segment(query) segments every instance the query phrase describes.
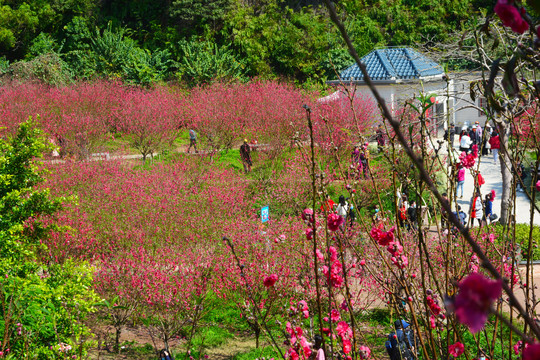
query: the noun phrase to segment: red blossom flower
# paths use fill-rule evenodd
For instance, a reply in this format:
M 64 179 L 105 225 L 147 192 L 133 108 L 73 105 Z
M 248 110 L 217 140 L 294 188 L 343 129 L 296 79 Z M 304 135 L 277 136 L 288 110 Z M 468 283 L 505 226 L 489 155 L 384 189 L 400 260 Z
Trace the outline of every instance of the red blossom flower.
M 392 255 L 393 256 L 397 256 L 403 253 L 403 248 L 400 244 L 399 241 L 394 241 L 396 242 L 392 242 L 388 245 L 387 249 Z
M 340 321 L 336 327 L 336 331 L 338 335 L 339 336 L 343 339 L 348 339 L 352 337 L 352 331 L 349 325 L 344 321 Z
M 373 227 L 370 233 L 370 234 L 373 238 L 375 240 L 382 246 L 386 246 L 390 244 L 390 243 L 394 241 L 394 237 L 393 233 L 395 229 L 396 228 L 391 228 L 390 230 L 386 232 L 382 231 L 382 224 L 380 224 L 377 228 Z
M 502 292 L 502 280 L 492 280 L 478 273 L 474 273 L 469 275 L 459 283 L 459 292 L 454 301 L 455 314 L 460 322 L 468 326 L 471 332 L 476 333 L 484 327 L 489 312 L 490 312 L 493 302 L 501 296 Z
M 316 255 L 318 259 L 318 260 L 322 261 L 324 260 L 324 256 L 320 250 L 318 249 L 316 249 Z
M 349 354 L 350 353 L 352 349 L 350 340 L 346 339 L 344 339 L 342 343 L 343 343 L 343 351 L 345 354 Z
M 341 276 L 342 270 L 342 266 L 340 262 L 336 261 L 331 265 L 330 269 L 328 266 L 323 266 L 323 274 L 327 277 L 327 281 L 334 287 L 339 288 L 343 285 L 344 281 L 343 277 Z
M 275 284 L 278 279 L 278 278 L 277 274 L 272 274 L 266 277 L 265 278 L 263 282 L 264 286 L 269 287 L 273 286 Z
M 433 315 L 439 315 L 441 312 L 441 308 L 431 296 L 427 296 L 426 301 L 427 299 L 427 303 Z
M 539 191 L 540 191 L 540 180 L 538 180 L 535 186 L 536 186 L 536 190 Z
M 299 356 L 297 352 L 292 348 L 290 348 L 285 355 L 286 359 L 291 360 L 299 360 Z
M 475 158 L 473 154 L 468 154 L 468 155 L 464 152 L 463 151 L 459 157 L 460 163 L 461 161 L 462 166 L 468 169 L 474 166 L 475 162 Z
M 332 322 L 336 322 L 340 320 L 340 312 L 335 309 L 333 309 L 330 314 L 330 319 L 331 317 Z
M 328 215 L 328 217 L 327 222 L 329 230 L 334 232 L 337 231 L 344 221 L 343 217 L 334 213 L 332 213 Z
M 504 25 L 511 28 L 515 32 L 522 34 L 526 31 L 529 27 L 528 23 L 524 20 L 519 11 L 514 5 L 507 0 L 499 0 L 495 6 L 494 10 L 501 20 Z
M 448 351 L 449 355 L 456 357 L 458 357 L 463 354 L 464 350 L 464 346 L 462 343 L 458 342 L 454 343 L 456 344 L 451 345 L 448 347 Z
M 314 219 L 313 214 L 313 209 L 309 208 L 305 208 L 307 209 L 304 209 L 301 215 L 301 216 L 304 221 L 308 221 L 313 222 Z
M 358 348 L 358 350 L 360 355 L 360 359 L 369 359 L 371 352 L 370 348 L 366 346 L 363 345 Z
M 540 343 L 535 343 L 537 344 L 526 344 L 524 350 L 523 348 L 522 360 L 535 360 L 540 359 Z
M 521 340 L 519 341 L 515 344 L 513 348 L 515 355 L 517 355 L 521 352 L 523 344 L 523 343 Z
M 309 358 L 312 352 L 311 347 L 312 344 L 307 341 L 305 337 L 302 336 L 300 339 L 300 344 L 304 353 L 305 357 L 305 358 Z
M 298 304 L 298 310 L 303 312 L 304 318 L 308 318 L 309 316 L 309 309 L 306 301 L 304 300 L 300 300 Z
M 474 158 L 478 158 L 478 146 L 479 145 L 475 144 L 473 145 L 472 146 L 472 154 Z
M 313 238 L 313 229 L 309 228 L 305 230 L 305 232 L 307 240 L 312 240 Z
M 403 269 L 408 265 L 408 259 L 406 256 L 402 255 L 398 256 L 395 256 L 391 257 L 391 262 L 392 260 L 393 264 L 397 266 L 398 268 Z
M 432 314 L 430 317 L 430 326 L 432 329 L 436 328 L 436 319 Z

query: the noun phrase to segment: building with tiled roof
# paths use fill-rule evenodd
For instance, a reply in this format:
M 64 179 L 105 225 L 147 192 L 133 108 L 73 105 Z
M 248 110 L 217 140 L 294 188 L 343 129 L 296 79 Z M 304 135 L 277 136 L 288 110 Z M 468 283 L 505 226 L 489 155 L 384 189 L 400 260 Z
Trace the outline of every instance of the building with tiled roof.
M 372 80 L 378 82 L 393 82 L 395 83 L 417 81 L 434 81 L 441 80 L 445 73 L 441 66 L 418 52 L 410 48 L 386 48 L 372 51 L 361 59 L 366 66 L 367 72 Z M 353 82 L 363 82 L 364 78 L 357 64 L 354 64 L 340 73 L 339 78 L 343 81 L 348 83 Z
M 482 107 L 481 99 L 476 102 L 470 99 L 468 88 L 473 75 L 462 77 L 457 74 L 446 75 L 442 66 L 415 50 L 406 47 L 396 48 L 375 49 L 360 60 L 365 64 L 368 74 L 393 114 L 402 107 L 404 103 L 418 97 L 421 93 L 430 95 L 435 98 L 436 103 L 431 110 L 430 115 L 432 119 L 432 131 L 440 133 L 449 124 L 455 124 L 459 126 L 473 123 L 478 120 L 482 123 L 486 120 L 478 109 Z M 338 79 L 327 81 L 327 85 L 344 86 L 356 89 L 355 93 L 362 96 L 373 97 L 357 64 L 353 64 L 340 73 Z M 345 95 L 341 90 L 338 90 L 325 98 L 319 99 L 320 102 L 336 101 Z

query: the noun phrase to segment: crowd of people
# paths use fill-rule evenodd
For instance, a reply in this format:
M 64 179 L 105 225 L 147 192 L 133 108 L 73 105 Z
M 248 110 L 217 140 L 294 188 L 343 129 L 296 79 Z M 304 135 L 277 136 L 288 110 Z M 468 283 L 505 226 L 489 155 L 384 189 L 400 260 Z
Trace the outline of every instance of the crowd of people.
M 491 152 L 493 155 L 493 163 L 497 165 L 500 146 L 500 139 L 497 130 L 492 129 L 488 123 L 482 128 L 478 121 L 470 127 L 462 127 L 459 139 L 459 151 L 468 154 L 476 150 L 477 157 L 488 156 Z M 495 197 L 495 191 L 493 190 L 483 198 L 482 196 L 481 189 L 485 181 L 479 170 L 472 170 L 474 185 L 473 195 L 469 204 L 469 215 L 471 220 L 470 225 L 473 226 L 476 220 L 480 227 L 497 219 L 497 215 L 493 213 L 493 201 Z M 457 199 L 463 199 L 464 191 L 465 177 L 466 171 L 462 163 L 458 162 L 454 171 L 456 186 L 456 191 L 455 195 Z M 464 226 L 466 225 L 467 214 L 458 207 L 454 214 Z M 522 168 L 518 167 L 518 171 Z
M 477 122 L 469 127 L 463 127 L 459 135 L 459 151 L 468 154 L 475 151 L 479 157 L 493 154 L 493 162 L 497 164 L 500 145 L 499 134 L 487 124 L 483 127 Z M 473 171 L 474 191 L 469 204 L 469 210 L 466 214 L 459 204 L 453 214 L 463 225 L 467 225 L 467 218 L 470 218 L 470 225 L 473 226 L 477 222 L 479 226 L 496 220 L 497 216 L 493 212 L 493 201 L 496 195 L 493 190 L 482 198 L 481 188 L 485 181 L 480 171 Z M 396 217 L 400 226 L 409 229 L 416 229 L 420 209 L 414 200 L 409 201 L 407 194 L 398 193 Z M 353 178 L 358 179 L 371 179 L 369 163 L 370 156 L 367 143 L 354 145 L 351 155 L 351 166 Z M 341 216 L 352 226 L 356 216 L 353 205 L 342 195 L 336 203 L 328 196 L 321 206 L 321 212 L 333 212 Z M 456 199 L 463 199 L 466 176 L 466 169 L 459 161 L 453 172 L 456 183 Z M 250 173 L 252 166 L 251 149 L 249 141 L 245 138 L 240 148 L 240 157 L 245 172 Z M 381 152 L 386 144 L 385 134 L 380 124 L 375 133 L 378 151 Z M 197 154 L 197 133 L 191 128 L 189 134 L 190 144 L 186 152 L 190 153 L 192 146 Z M 452 126 L 445 134 L 444 138 L 453 144 L 456 131 Z M 446 227 L 449 216 L 441 209 L 441 226 Z M 374 211 L 373 222 L 381 221 L 382 215 L 377 206 Z M 522 178 L 524 174 L 523 165 L 519 164 L 517 168 L 518 175 Z M 518 181 L 518 192 L 520 187 Z
M 478 150 L 478 156 L 486 156 L 492 153 L 494 162 L 496 165 L 498 160 L 498 154 L 500 147 L 500 140 L 499 135 L 496 129 L 492 129 L 488 123 L 482 128 L 478 121 L 470 127 L 464 126 L 461 130 L 459 138 L 459 151 L 468 154 L 473 151 L 473 146 L 476 145 Z M 449 143 L 453 144 L 453 138 L 452 136 Z

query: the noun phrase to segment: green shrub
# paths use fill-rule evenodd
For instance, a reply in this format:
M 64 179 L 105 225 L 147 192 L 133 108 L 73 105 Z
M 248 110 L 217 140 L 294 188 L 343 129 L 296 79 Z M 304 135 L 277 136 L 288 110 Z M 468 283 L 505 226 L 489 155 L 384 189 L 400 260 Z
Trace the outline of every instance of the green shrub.
M 48 84 L 57 86 L 66 84 L 72 82 L 72 75 L 71 70 L 67 63 L 56 53 L 47 53 L 28 61 L 20 61 L 12 64 L 9 69 L 8 74 L 14 79 L 34 81 L 40 81 Z
M 516 224 L 515 227 L 515 237 L 512 242 L 518 246 L 521 251 L 522 260 L 525 260 L 529 258 L 528 250 L 529 244 L 529 240 L 530 226 L 527 224 Z M 532 256 L 531 260 L 540 260 L 540 250 L 535 239 L 540 239 L 540 227 L 536 226 L 533 226 L 532 237 L 533 242 L 532 251 Z M 497 236 L 497 242 L 500 243 L 507 242 L 508 238 L 513 239 L 514 234 L 512 233 L 507 234 L 508 229 L 503 227 L 499 223 L 494 227 L 494 231 Z
M 205 41 L 201 41 L 193 38 L 189 41 L 183 40 L 178 44 L 181 50 L 181 57 L 179 63 L 179 69 L 177 76 L 179 79 L 184 80 L 191 84 L 208 83 L 213 81 L 228 80 L 245 80 L 246 70 L 246 64 L 227 46 L 219 46 L 213 42 Z

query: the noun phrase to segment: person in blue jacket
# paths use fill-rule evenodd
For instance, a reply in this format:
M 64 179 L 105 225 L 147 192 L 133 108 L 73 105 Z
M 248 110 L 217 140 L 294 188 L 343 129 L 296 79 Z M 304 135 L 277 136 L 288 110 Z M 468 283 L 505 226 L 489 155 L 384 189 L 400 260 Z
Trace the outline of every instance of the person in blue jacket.
M 396 320 L 394 324 L 395 331 L 389 334 L 385 346 L 389 355 L 391 360 L 415 360 L 416 358 L 415 353 L 416 343 L 413 329 L 410 326 L 405 320 Z
M 484 216 L 483 220 L 486 224 L 488 221 L 488 219 L 491 223 L 491 219 L 493 214 L 493 199 L 492 194 L 488 194 L 485 196 L 484 207 Z

